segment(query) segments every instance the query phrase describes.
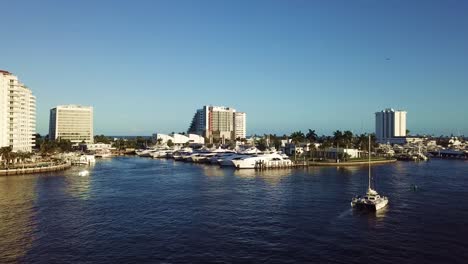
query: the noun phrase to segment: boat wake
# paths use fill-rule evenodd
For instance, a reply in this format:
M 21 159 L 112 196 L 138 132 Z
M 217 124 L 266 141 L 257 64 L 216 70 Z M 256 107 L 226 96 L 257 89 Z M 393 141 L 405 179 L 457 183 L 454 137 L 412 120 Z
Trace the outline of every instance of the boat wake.
M 340 219 L 344 218 L 344 217 L 352 215 L 352 210 L 354 209 L 350 208 L 346 210 L 339 214 L 337 218 Z

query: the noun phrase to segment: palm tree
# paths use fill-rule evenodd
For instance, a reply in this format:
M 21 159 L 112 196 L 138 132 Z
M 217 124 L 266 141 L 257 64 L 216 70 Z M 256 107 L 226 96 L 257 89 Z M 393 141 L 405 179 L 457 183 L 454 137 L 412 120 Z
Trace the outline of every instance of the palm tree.
M 344 131 L 343 136 L 343 141 L 345 142 L 343 142 L 347 147 L 352 143 L 353 137 L 353 133 L 351 131 L 347 130 L 348 131 Z
M 368 135 L 366 134 L 362 134 L 357 137 L 357 147 L 362 150 L 367 150 L 368 144 Z
M 305 136 L 303 132 L 299 131 L 295 132 L 293 132 L 290 137 L 291 137 L 292 142 L 296 144 L 302 142 L 305 138 Z
M 1 155 L 3 162 L 4 160 L 4 167 L 7 168 L 8 168 L 8 165 L 12 151 L 12 147 L 10 146 L 6 147 L 4 147 L 0 148 L 0 157 Z
M 339 144 L 341 143 L 343 139 L 343 135 L 342 131 L 338 130 L 336 130 L 333 134 L 333 138 L 334 144 Z
M 21 152 L 21 151 L 17 153 L 17 157 L 18 157 L 20 163 L 24 163 L 24 161 L 32 156 L 32 153 L 30 152 Z
M 306 137 L 310 142 L 311 143 L 312 143 L 316 141 L 318 136 L 317 135 L 315 131 L 316 130 L 313 130 L 309 129 L 307 135 L 306 133 Z

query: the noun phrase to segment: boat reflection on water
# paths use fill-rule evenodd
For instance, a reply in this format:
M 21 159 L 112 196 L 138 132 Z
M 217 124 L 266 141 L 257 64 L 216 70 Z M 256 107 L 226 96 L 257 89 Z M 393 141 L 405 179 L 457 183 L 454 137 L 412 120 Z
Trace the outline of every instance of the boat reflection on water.
M 293 169 L 289 168 L 285 168 L 283 169 L 278 169 L 264 170 L 258 171 L 260 170 L 246 169 L 236 170 L 234 171 L 234 175 L 239 177 L 241 178 L 250 179 L 254 179 L 258 178 L 271 185 L 276 185 L 282 181 L 283 180 L 292 175 Z
M 338 169 L 336 170 L 342 174 L 351 175 L 355 174 L 364 169 L 363 166 L 339 166 L 335 168 Z
M 203 174 L 209 177 L 221 177 L 225 176 L 225 170 L 221 168 L 218 166 L 209 166 L 202 164 L 194 164 L 203 168 Z

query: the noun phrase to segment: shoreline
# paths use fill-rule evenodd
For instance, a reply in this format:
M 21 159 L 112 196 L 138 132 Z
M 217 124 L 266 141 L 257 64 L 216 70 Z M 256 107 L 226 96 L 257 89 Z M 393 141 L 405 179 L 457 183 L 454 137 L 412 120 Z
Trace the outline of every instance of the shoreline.
M 71 162 L 67 162 L 62 164 L 57 165 L 42 167 L 25 168 L 9 169 L 4 169 L 0 170 L 0 176 L 8 176 L 15 175 L 32 174 L 46 172 L 58 171 L 65 170 L 71 167 Z

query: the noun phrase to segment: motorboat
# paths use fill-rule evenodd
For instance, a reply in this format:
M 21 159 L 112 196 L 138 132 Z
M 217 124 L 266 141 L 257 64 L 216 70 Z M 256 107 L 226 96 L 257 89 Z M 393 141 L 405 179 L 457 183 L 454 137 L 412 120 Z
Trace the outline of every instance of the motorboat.
M 229 157 L 240 156 L 236 153 L 232 152 L 226 152 L 224 153 L 219 153 L 213 156 L 209 159 L 209 162 L 214 165 L 220 165 L 222 161 L 231 158 Z
M 232 159 L 232 163 L 233 163 L 235 168 L 240 169 L 254 169 L 259 168 L 282 167 L 288 167 L 292 166 L 292 161 L 287 157 L 279 153 L 271 153 L 269 154 L 263 154 L 257 155 L 247 156 L 240 158 L 236 158 Z
M 142 150 L 137 150 L 135 151 L 136 155 L 138 155 L 140 157 L 151 157 L 152 153 L 157 151 L 157 149 L 140 149 Z

